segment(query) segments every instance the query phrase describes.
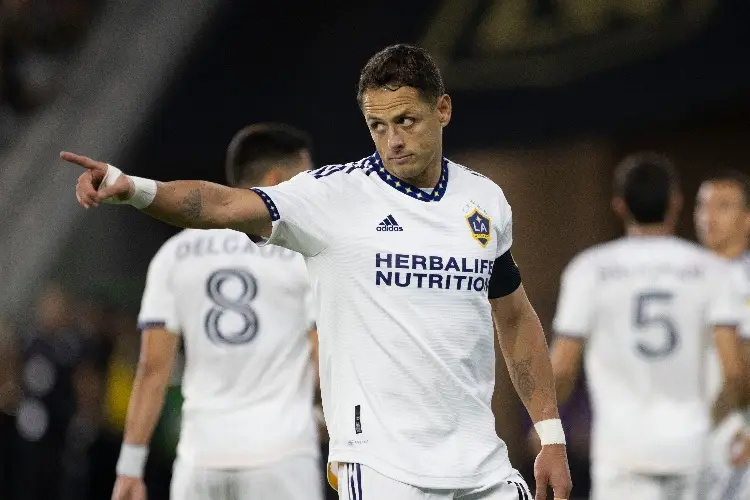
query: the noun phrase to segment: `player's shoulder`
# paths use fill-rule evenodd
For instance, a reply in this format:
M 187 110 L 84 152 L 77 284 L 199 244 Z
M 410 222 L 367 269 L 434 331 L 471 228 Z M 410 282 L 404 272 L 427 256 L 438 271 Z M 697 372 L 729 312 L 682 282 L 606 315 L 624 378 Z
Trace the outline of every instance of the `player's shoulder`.
M 726 262 L 719 256 L 707 248 L 702 246 L 695 242 L 679 237 L 675 237 L 669 238 L 665 245 L 665 250 L 664 254 L 668 255 L 672 258 L 682 257 L 684 260 L 715 267 L 726 267 Z
M 590 270 L 596 269 L 603 264 L 612 260 L 612 255 L 618 251 L 621 244 L 621 240 L 614 240 L 597 244 L 584 249 L 575 254 L 566 267 L 567 272 Z
M 449 169 L 449 182 L 455 181 L 460 184 L 463 189 L 472 189 L 493 194 L 503 194 L 502 188 L 496 182 L 482 174 L 473 170 L 466 166 L 453 161 L 446 159 L 446 162 Z
M 358 182 L 375 172 L 383 166 L 376 154 L 354 161 L 346 163 L 325 165 L 316 169 L 307 171 L 301 174 L 307 182 L 313 182 L 318 184 L 331 186 L 354 182 Z

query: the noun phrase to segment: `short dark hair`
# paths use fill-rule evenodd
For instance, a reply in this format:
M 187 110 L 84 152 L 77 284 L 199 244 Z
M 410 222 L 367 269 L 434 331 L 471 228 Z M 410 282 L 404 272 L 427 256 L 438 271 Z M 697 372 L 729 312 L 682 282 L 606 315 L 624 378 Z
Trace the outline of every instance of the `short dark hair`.
M 750 209 L 750 176 L 742 172 L 735 170 L 725 170 L 709 177 L 704 180 L 704 182 L 714 183 L 715 182 L 724 182 L 734 184 L 740 189 L 743 199 L 744 204 L 746 209 Z
M 262 123 L 248 126 L 239 131 L 233 138 L 228 148 L 226 158 L 226 170 L 227 182 L 231 185 L 237 185 L 243 182 L 258 181 L 273 161 L 285 161 L 295 157 L 305 150 L 310 151 L 312 146 L 310 136 L 300 129 L 285 124 L 273 123 Z
M 619 163 L 615 170 L 614 183 L 614 195 L 623 198 L 631 215 L 637 223 L 646 224 L 665 222 L 668 212 L 671 194 L 675 189 L 679 189 L 679 179 L 676 168 L 671 160 L 664 155 L 652 152 L 640 152 L 626 157 Z
M 364 93 L 368 90 L 382 88 L 393 90 L 403 87 L 411 87 L 417 89 L 424 100 L 432 104 L 436 103 L 438 98 L 445 93 L 445 89 L 442 77 L 436 63 L 426 50 L 416 46 L 405 44 L 390 45 L 372 56 L 362 70 L 360 76 L 357 89 L 357 101 L 361 107 Z

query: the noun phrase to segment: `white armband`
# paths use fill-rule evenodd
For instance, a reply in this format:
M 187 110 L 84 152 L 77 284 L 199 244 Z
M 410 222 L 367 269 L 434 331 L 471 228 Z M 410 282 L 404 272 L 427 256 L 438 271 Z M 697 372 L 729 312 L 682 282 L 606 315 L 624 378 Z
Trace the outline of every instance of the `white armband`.
M 104 203 L 117 204 L 128 204 L 140 209 L 148 207 L 153 201 L 156 195 L 157 189 L 157 184 L 154 180 L 133 176 L 128 176 L 134 185 L 134 194 L 126 200 L 120 200 L 111 197 L 103 200 Z M 100 185 L 100 188 L 111 186 L 123 174 L 121 170 L 114 166 L 109 164 L 105 176 Z
M 138 445 L 123 443 L 121 449 L 118 461 L 116 467 L 116 472 L 118 476 L 124 476 L 138 478 L 142 478 L 145 467 L 148 454 L 148 447 L 144 445 Z
M 539 437 L 542 446 L 556 444 L 566 444 L 565 435 L 563 427 L 560 419 L 549 419 L 535 423 L 534 427 Z

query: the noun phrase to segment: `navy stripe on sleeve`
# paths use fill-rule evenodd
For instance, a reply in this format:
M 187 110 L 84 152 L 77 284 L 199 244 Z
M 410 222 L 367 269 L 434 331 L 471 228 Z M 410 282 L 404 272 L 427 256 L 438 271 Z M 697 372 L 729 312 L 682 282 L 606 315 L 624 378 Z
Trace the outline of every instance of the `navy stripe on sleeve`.
M 260 196 L 264 203 L 271 217 L 271 221 L 277 221 L 280 217 L 279 212 L 275 204 L 269 195 L 260 189 L 256 188 L 250 188 L 250 190 L 254 192 Z
M 151 320 L 139 322 L 138 326 L 139 330 L 144 331 L 148 329 L 155 328 L 164 328 L 166 325 L 166 321 L 160 320 Z

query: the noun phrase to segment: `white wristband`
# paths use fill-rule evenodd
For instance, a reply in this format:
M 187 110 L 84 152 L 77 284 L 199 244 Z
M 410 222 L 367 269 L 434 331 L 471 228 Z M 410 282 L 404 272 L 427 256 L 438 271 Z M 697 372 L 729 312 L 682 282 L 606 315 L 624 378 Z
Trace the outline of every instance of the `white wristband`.
M 158 190 L 156 181 L 150 179 L 133 176 L 129 176 L 135 187 L 135 194 L 126 202 L 128 203 L 136 208 L 141 209 L 148 207 L 153 201 Z
M 566 444 L 564 430 L 560 419 L 548 419 L 535 423 L 534 427 L 539 437 L 542 446 L 556 444 Z
M 133 176 L 128 176 L 133 183 L 134 187 L 134 194 L 126 200 L 120 200 L 111 197 L 103 200 L 105 203 L 116 204 L 128 204 L 140 209 L 148 207 L 153 201 L 156 195 L 157 189 L 157 184 L 154 180 Z M 108 164 L 107 172 L 100 185 L 100 189 L 113 185 L 121 175 L 123 175 L 122 171 L 116 167 Z
M 148 454 L 148 447 L 144 445 L 138 445 L 123 443 L 121 449 L 118 461 L 116 467 L 116 471 L 117 475 L 138 478 L 142 478 Z

